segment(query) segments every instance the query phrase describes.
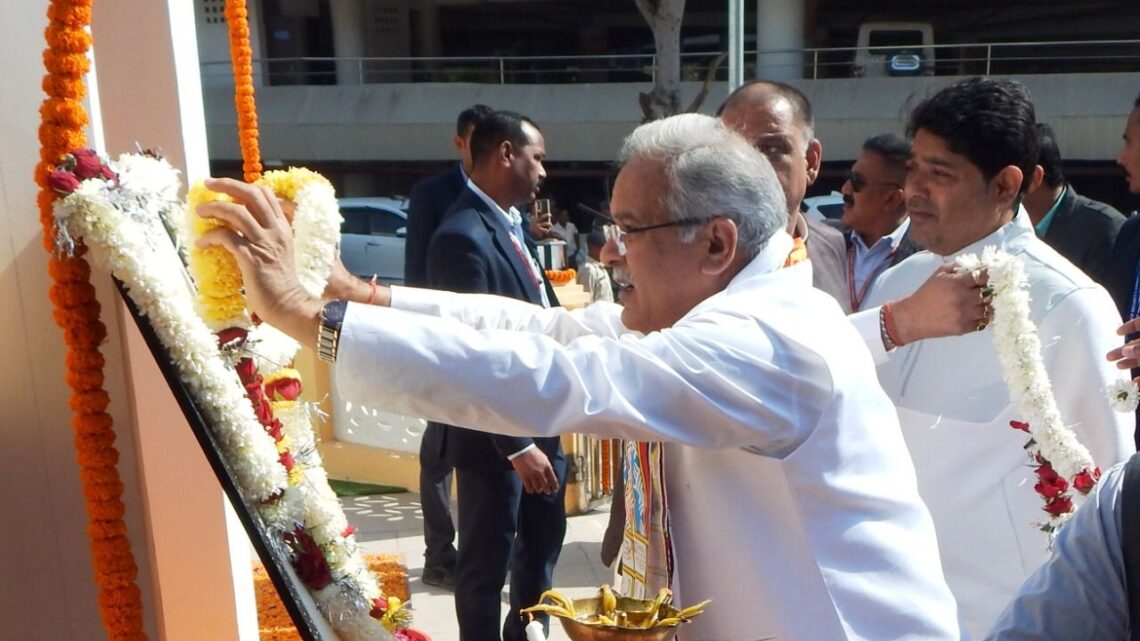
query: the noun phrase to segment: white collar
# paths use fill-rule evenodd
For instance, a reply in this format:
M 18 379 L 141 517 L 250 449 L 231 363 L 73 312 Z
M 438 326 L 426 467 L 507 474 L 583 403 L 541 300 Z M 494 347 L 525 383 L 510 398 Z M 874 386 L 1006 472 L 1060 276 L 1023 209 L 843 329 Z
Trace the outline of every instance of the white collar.
M 497 212 L 504 217 L 508 224 L 509 228 L 516 224 L 521 225 L 521 215 L 513 205 L 509 210 L 505 210 L 500 206 L 476 185 L 474 181 L 468 178 L 466 186 L 470 189 L 488 205 L 492 210 Z

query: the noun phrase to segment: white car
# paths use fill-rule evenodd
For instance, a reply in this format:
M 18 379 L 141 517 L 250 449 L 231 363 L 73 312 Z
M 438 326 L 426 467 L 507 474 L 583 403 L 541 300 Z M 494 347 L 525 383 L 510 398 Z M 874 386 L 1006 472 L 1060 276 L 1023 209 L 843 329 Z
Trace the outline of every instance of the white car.
M 344 220 L 341 227 L 340 253 L 343 263 L 350 272 L 362 278 L 369 279 L 374 273 L 379 280 L 388 283 L 402 284 L 404 280 L 404 263 L 407 216 L 405 200 L 385 197 L 338 198 L 341 213 Z
M 841 193 L 833 190 L 830 194 L 805 198 L 803 202 L 806 208 L 805 217 L 819 221 L 827 219 L 838 220 L 843 216 L 843 197 Z

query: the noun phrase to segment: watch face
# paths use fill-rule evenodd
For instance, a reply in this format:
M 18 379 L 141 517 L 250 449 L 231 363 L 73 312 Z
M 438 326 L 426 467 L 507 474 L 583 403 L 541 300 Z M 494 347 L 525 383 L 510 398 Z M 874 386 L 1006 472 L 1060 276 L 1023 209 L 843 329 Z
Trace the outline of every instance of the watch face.
M 322 309 L 321 316 L 321 320 L 324 325 L 338 328 L 343 323 L 347 302 L 338 300 L 326 303 Z

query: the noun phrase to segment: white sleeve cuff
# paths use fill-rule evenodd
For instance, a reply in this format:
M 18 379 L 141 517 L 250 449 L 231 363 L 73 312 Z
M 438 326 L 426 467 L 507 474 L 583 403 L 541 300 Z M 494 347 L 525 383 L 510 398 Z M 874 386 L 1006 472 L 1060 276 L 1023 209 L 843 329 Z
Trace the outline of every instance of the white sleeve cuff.
M 509 461 L 513 461 L 516 458 L 532 449 L 536 448 L 536 444 L 532 443 L 519 451 L 512 454 L 507 457 Z
M 883 343 L 880 324 L 880 315 L 881 305 L 850 314 L 848 318 L 863 338 L 869 350 L 876 365 L 880 365 L 888 360 L 888 352 Z

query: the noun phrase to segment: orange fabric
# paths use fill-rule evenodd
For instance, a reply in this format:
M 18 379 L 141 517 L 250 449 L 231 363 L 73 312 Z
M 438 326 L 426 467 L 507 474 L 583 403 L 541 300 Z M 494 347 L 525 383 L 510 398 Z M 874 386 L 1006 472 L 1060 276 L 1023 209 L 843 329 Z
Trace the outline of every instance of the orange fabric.
M 803 238 L 799 237 L 795 237 L 793 240 L 793 247 L 783 267 L 789 267 L 799 263 L 807 259 L 808 257 L 806 246 Z

